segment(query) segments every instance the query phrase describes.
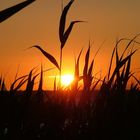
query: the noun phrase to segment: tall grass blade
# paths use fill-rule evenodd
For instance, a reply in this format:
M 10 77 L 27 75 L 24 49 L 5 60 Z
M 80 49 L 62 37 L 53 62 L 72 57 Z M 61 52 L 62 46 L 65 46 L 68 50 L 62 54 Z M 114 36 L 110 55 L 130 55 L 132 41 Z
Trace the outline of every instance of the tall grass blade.
M 124 65 L 125 65 L 125 63 L 131 58 L 129 57 L 133 57 L 132 56 L 136 51 L 137 50 L 134 51 L 129 55 L 121 61 L 120 60 L 114 71 L 109 81 L 109 86 L 111 84 L 118 70 Z
M 16 13 L 24 8 L 28 5 L 35 1 L 36 0 L 27 0 L 23 2 L 11 7 L 6 9 L 2 11 L 0 11 L 0 23 L 4 21 Z
M 0 89 L 1 91 L 2 81 L 2 75 L 0 78 Z
M 14 82 L 11 84 L 11 86 L 10 86 L 10 91 L 14 91 L 16 88 L 20 86 L 21 87 L 28 79 L 25 80 L 25 82 L 24 82 L 24 79 L 29 76 L 28 75 L 25 75 L 18 78 L 16 78 L 17 77 L 17 74 L 16 74 L 16 77 L 15 77 L 16 79 L 14 80 Z M 15 85 L 19 80 L 22 80 L 19 83 L 17 87 L 15 87 Z M 33 71 L 36 67 L 33 68 L 31 71 Z M 23 83 L 23 84 L 20 83 Z M 20 85 L 21 85 L 21 86 Z
M 79 77 L 79 64 L 80 58 L 83 50 L 82 48 L 77 59 L 75 66 L 75 77 Z
M 76 63 L 75 61 L 75 66 L 74 79 L 72 86 L 73 91 L 74 90 L 77 90 L 78 86 L 78 82 L 80 81 L 79 70 L 79 63 L 80 59 L 83 49 L 81 49 L 81 50 L 77 59 L 76 61 L 75 59 Z
M 26 91 L 27 93 L 31 91 L 31 87 L 32 75 L 33 70 L 31 70 L 28 76 L 27 86 L 26 87 Z
M 1 92 L 3 92 L 7 90 L 5 83 L 5 82 L 4 78 L 2 81 L 1 88 Z
M 83 76 L 84 90 L 86 92 L 88 92 L 90 88 L 93 77 L 91 76 L 92 77 L 88 76 L 88 67 L 89 63 L 90 51 L 90 41 L 89 43 L 89 47 L 86 53 L 85 59 L 85 63 L 83 72 Z
M 90 50 L 90 44 L 89 42 L 89 47 L 86 54 L 85 59 L 85 63 L 84 67 L 83 76 L 86 76 L 87 74 L 89 62 Z
M 126 70 L 124 77 L 125 78 L 124 83 L 127 83 L 128 77 L 129 79 L 130 72 L 131 60 L 131 56 L 128 60 Z
M 35 84 L 35 80 L 39 74 L 36 74 L 32 79 L 30 83 L 30 92 L 27 93 L 31 93 L 33 90 L 33 88 Z
M 91 90 L 91 93 L 94 93 L 95 89 L 96 88 L 98 84 L 101 80 L 100 79 L 98 80 L 97 81 L 93 86 Z
M 12 83 L 10 87 L 10 91 L 14 91 L 16 89 L 14 88 L 16 83 L 20 80 L 23 81 L 24 79 L 25 78 L 29 75 L 25 75 L 23 76 L 22 76 L 18 78 Z
M 33 88 L 35 84 L 35 80 L 36 78 L 39 74 L 39 73 L 34 76 L 33 77 L 32 72 L 31 70 L 28 77 L 28 81 L 26 89 L 26 94 L 27 96 L 31 96 L 32 92 L 33 92 Z
M 120 76 L 120 80 L 123 81 L 125 76 L 126 65 L 124 65 L 123 69 Z
M 140 80 L 136 77 L 133 75 L 132 75 L 135 80 L 137 81 L 138 85 L 140 85 Z
M 67 14 L 69 9 L 74 1 L 75 0 L 71 0 L 65 7 L 63 11 L 62 12 L 61 18 L 60 19 L 59 32 L 59 37 L 61 42 L 62 42 L 65 29 L 66 19 Z
M 22 79 L 16 87 L 12 90 L 10 90 L 15 92 L 21 88 L 25 83 L 28 79 Z
M 70 34 L 72 30 L 75 23 L 83 22 L 85 21 L 72 21 L 69 26 L 67 30 L 65 32 L 62 39 L 61 44 L 61 48 L 62 50 L 66 42 L 67 41 Z
M 38 90 L 39 93 L 42 93 L 43 89 L 42 91 L 43 83 L 43 66 L 41 64 L 41 69 L 40 78 Z
M 108 79 L 109 81 L 111 71 L 113 60 L 113 59 L 115 52 L 115 47 L 114 47 L 111 57 L 109 69 L 108 74 Z
M 118 49 L 116 45 L 116 67 L 117 67 L 119 63 L 119 60 Z M 119 83 L 120 79 L 120 70 L 118 69 L 116 73 L 117 73 L 116 77 L 117 75 L 117 83 Z
M 36 48 L 41 51 L 44 56 L 52 63 L 60 70 L 60 68 L 55 58 L 50 54 L 42 49 L 40 46 L 36 45 L 29 48 L 34 48 L 32 47 Z
M 117 51 L 115 51 L 116 53 L 116 66 L 117 66 L 119 62 L 119 58 L 117 46 L 115 50 Z
M 55 93 L 57 88 L 56 83 L 56 77 L 55 75 L 54 84 L 54 91 Z
M 135 39 L 140 35 L 139 33 L 138 35 L 134 36 L 128 43 L 120 58 L 121 61 L 125 53 L 129 47 L 134 41 L 135 43 Z
M 93 59 L 90 66 L 90 67 L 88 71 L 88 76 L 92 76 L 93 67 L 94 61 Z

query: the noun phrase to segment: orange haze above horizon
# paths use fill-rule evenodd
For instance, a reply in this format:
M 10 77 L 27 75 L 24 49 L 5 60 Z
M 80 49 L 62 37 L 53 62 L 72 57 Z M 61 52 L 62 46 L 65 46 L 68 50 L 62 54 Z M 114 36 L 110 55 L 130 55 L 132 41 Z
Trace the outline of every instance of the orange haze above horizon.
M 103 46 L 100 51 L 95 60 L 95 68 L 93 72 L 96 73 L 101 71 L 104 76 L 108 69 L 109 63 L 110 58 L 112 50 L 115 44 L 116 38 L 131 38 L 136 34 L 140 33 L 140 7 L 139 9 L 140 1 L 138 0 L 106 0 L 108 1 L 100 0 L 75 0 L 75 1 L 68 13 L 67 21 L 67 25 L 73 20 L 83 20 L 89 23 L 81 23 L 75 26 L 65 47 L 63 51 L 63 74 L 72 74 L 74 70 L 75 55 L 77 57 L 81 49 L 84 48 L 80 63 L 80 72 L 82 75 L 82 70 L 84 63 L 84 59 L 85 53 L 88 47 L 88 41 L 94 42 L 91 48 L 91 60 L 101 44 L 104 42 Z M 4 22 L 0 24 L 0 74 L 5 75 L 7 83 L 11 83 L 13 81 L 18 68 L 19 66 L 19 76 L 26 74 L 35 66 L 40 66 L 43 62 L 44 69 L 48 69 L 54 66 L 36 49 L 25 50 L 27 48 L 34 45 L 38 45 L 42 46 L 45 50 L 52 54 L 59 61 L 59 49 L 60 45 L 58 33 L 59 23 L 62 8 L 61 5 L 62 0 L 38 0 Z M 45 88 L 50 89 L 52 88 L 54 79 L 48 77 L 58 75 L 58 71 L 55 69 L 45 73 Z M 0 5 L 0 11 L 6 8 L 15 5 L 25 0 L 1 0 Z M 135 55 L 133 61 L 132 69 L 140 68 L 139 59 L 140 52 L 138 51 Z M 69 0 L 63 0 L 64 6 Z

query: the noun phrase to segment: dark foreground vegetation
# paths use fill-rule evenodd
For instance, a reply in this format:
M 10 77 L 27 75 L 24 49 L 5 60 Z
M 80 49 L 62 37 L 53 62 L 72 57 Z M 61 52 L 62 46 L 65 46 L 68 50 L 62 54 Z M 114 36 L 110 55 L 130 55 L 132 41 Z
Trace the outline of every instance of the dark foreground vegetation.
M 55 92 L 41 92 L 43 93 L 33 92 L 30 96 L 25 92 L 17 92 L 13 95 L 9 92 L 0 92 L 0 139 L 18 139 L 22 140 L 29 139 L 52 139 L 56 140 L 60 139 L 64 140 L 79 139 L 91 139 L 95 140 L 106 139 L 131 139 L 140 138 L 140 91 L 133 87 L 128 91 L 121 91 L 115 90 L 114 92 L 103 89 L 99 91 L 95 91 L 94 93 L 85 93 L 87 92 L 77 93 L 69 91 L 65 92 L 64 91 L 53 93 Z
M 82 74 L 79 73 L 79 63 L 82 51 L 81 49 L 78 57 L 75 61 L 75 70 L 73 83 L 66 89 L 62 88 L 61 83 L 57 84 L 55 78 L 54 83 L 54 91 L 43 91 L 42 87 L 43 85 L 43 74 L 47 70 L 43 70 L 43 66 L 41 66 L 41 72 L 37 73 L 36 68 L 32 69 L 29 74 L 18 77 L 16 73 L 15 79 L 8 90 L 6 87 L 5 79 L 2 75 L 0 78 L 0 140 L 6 139 L 21 140 L 29 139 L 34 140 L 38 139 L 41 140 L 47 139 L 54 140 L 71 140 L 84 139 L 82 140 L 90 139 L 97 140 L 108 139 L 112 140 L 125 139 L 140 139 L 140 88 L 140 81 L 137 77 L 137 72 L 131 70 L 131 63 L 133 56 L 138 50 L 134 48 L 134 44 L 140 44 L 136 39 L 140 36 L 138 35 L 131 39 L 122 38 L 118 40 L 113 50 L 107 74 L 103 77 L 97 77 L 97 74 L 93 74 L 94 63 L 95 57 L 92 56 L 93 59 L 90 63 L 90 44 L 85 56 L 85 63 Z M 65 32 L 66 15 L 74 0 L 71 0 L 64 9 L 61 16 L 60 23 L 59 34 L 61 46 L 60 49 L 60 64 L 58 64 L 57 60 L 50 54 L 37 45 L 33 46 L 33 47 L 38 49 L 50 62 L 59 70 L 61 78 L 62 62 L 62 51 L 75 23 L 84 22 L 82 21 L 73 21 Z M 33 89 L 36 81 L 38 84 L 38 88 L 35 92 Z M 26 85 L 25 90 L 21 92 L 21 87 Z M 82 81 L 82 87 L 78 84 Z M 121 53 L 118 53 L 120 49 L 121 47 Z M 39 81 L 37 82 L 37 77 L 39 77 Z M 96 90 L 97 86 L 99 90 Z
M 43 91 L 42 87 L 43 85 L 43 72 L 44 74 L 43 65 L 41 68 L 41 72 L 37 73 L 34 67 L 27 75 L 19 77 L 16 75 L 15 79 L 8 90 L 6 87 L 5 80 L 2 76 L 0 79 L 0 139 L 33 139 L 31 140 L 38 139 L 64 140 L 91 139 L 95 140 L 106 139 L 140 139 L 140 90 L 139 88 L 140 82 L 136 75 L 137 73 L 131 71 L 131 60 L 136 50 L 131 49 L 129 52 L 128 49 L 131 45 L 132 42 L 139 43 L 134 40 L 139 36 L 136 36 L 132 39 L 120 39 L 116 44 L 113 50 L 108 73 L 104 78 L 98 78 L 92 74 L 93 60 L 89 66 L 90 48 L 87 51 L 85 58 L 85 63 L 82 76 L 79 73 L 79 63 L 81 51 L 75 65 L 75 75 L 74 82 L 69 87 L 65 89 L 56 84 L 56 80 L 54 80 L 54 91 Z M 118 54 L 118 44 L 122 41 L 126 41 L 127 45 L 121 55 Z M 35 80 L 39 75 L 38 90 L 33 91 Z M 27 85 L 24 91 L 19 91 L 23 85 Z M 82 81 L 84 85 L 80 88 L 79 82 Z M 112 65 L 115 60 L 116 65 L 113 67 Z M 96 90 L 97 85 L 99 89 Z

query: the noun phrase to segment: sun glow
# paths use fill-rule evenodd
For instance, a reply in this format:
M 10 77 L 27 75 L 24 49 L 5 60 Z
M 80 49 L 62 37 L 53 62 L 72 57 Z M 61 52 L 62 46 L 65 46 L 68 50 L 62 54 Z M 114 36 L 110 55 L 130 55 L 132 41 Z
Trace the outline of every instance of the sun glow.
M 73 82 L 74 78 L 74 76 L 70 74 L 64 74 L 66 75 L 62 75 L 61 78 L 61 82 L 62 86 L 68 86 Z

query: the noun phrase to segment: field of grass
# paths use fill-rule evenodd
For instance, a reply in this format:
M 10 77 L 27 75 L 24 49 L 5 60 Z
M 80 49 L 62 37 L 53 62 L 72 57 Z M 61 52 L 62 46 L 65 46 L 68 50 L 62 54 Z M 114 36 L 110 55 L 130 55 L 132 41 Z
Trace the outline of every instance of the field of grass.
M 61 84 L 61 82 L 58 83 L 54 79 L 54 89 L 51 91 L 45 91 L 42 89 L 43 85 L 43 73 L 49 70 L 44 70 L 42 65 L 39 73 L 38 74 L 35 67 L 26 75 L 17 78 L 17 73 L 14 80 L 9 89 L 7 89 L 4 76 L 0 76 L 0 139 L 13 139 L 22 140 L 29 139 L 33 140 L 38 139 L 65 140 L 90 139 L 97 140 L 108 139 L 112 140 L 125 139 L 140 139 L 140 81 L 137 77 L 136 72 L 131 70 L 131 64 L 133 57 L 137 51 L 132 45 L 140 43 L 136 40 L 139 36 L 139 34 L 130 39 L 124 38 L 117 40 L 111 56 L 108 72 L 103 78 L 93 75 L 94 63 L 96 55 L 90 63 L 90 41 L 89 46 L 85 56 L 85 63 L 82 76 L 79 73 L 79 63 L 82 51 L 81 50 L 75 62 L 75 67 L 74 80 L 69 87 L 64 89 Z M 66 15 L 74 0 L 71 0 L 66 6 L 63 11 L 60 20 L 59 35 L 61 44 L 60 49 L 60 65 L 53 56 L 36 44 L 32 48 L 36 48 L 57 68 L 60 73 L 60 81 L 61 81 L 62 61 L 63 49 L 75 23 L 85 22 L 83 21 L 75 21 L 71 22 L 70 26 L 65 30 Z M 124 50 L 119 53 L 119 47 L 122 42 L 125 42 Z M 38 77 L 39 77 L 38 88 L 35 92 L 33 89 Z M 22 86 L 26 87 L 24 91 L 21 91 Z M 82 81 L 82 87 L 78 84 Z

